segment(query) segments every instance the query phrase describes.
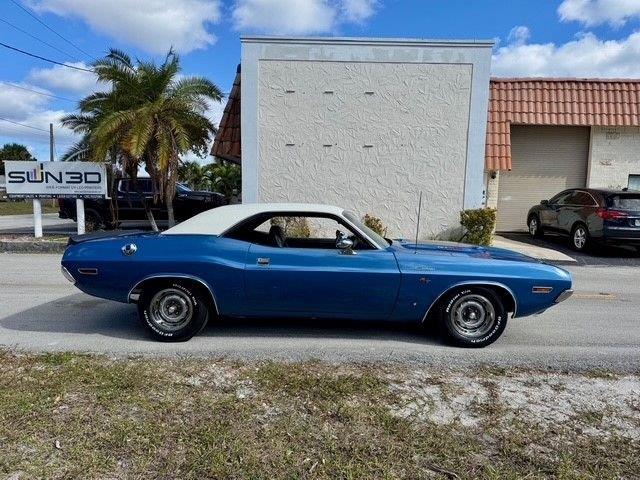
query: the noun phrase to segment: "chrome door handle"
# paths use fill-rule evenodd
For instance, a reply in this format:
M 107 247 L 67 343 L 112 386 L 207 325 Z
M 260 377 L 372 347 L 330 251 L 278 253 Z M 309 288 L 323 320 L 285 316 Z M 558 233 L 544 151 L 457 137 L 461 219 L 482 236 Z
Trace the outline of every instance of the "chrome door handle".
M 269 265 L 270 263 L 270 258 L 265 258 L 261 257 L 257 259 L 257 264 L 260 265 Z

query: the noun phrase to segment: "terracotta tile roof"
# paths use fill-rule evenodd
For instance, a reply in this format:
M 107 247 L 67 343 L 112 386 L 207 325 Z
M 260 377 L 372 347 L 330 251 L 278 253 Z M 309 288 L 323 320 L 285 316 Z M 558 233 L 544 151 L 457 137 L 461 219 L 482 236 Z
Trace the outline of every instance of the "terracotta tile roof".
M 230 161 L 237 163 L 241 163 L 241 132 L 240 85 L 241 69 L 239 64 L 237 71 L 236 76 L 215 137 L 211 152 L 211 155 Z
M 623 79 L 612 80 L 555 78 L 503 78 L 491 80 L 485 158 L 485 169 L 490 170 L 511 170 L 511 151 L 510 124 L 589 126 L 640 126 L 640 80 Z

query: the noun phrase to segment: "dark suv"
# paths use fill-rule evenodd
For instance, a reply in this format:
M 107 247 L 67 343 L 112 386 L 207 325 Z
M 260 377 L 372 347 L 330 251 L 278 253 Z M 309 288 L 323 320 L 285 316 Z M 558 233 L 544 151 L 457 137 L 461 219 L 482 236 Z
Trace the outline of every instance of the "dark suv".
M 105 199 L 85 199 L 85 218 L 87 230 L 108 229 L 121 225 L 146 223 L 147 219 L 144 207 L 143 198 L 149 206 L 158 225 L 165 225 L 167 221 L 167 210 L 165 202 L 154 202 L 154 197 L 152 184 L 150 178 L 138 178 L 136 186 L 131 179 L 119 179 L 114 197 L 117 210 L 117 221 L 112 218 L 109 200 Z M 225 197 L 220 193 L 205 191 L 194 191 L 182 184 L 178 184 L 173 204 L 176 221 L 181 222 L 203 211 L 227 204 Z M 77 222 L 75 199 L 59 198 L 59 218 L 70 218 Z
M 549 200 L 545 200 L 530 209 L 527 218 L 529 233 L 536 238 L 546 233 L 569 235 L 570 246 L 577 251 L 582 251 L 590 247 L 592 243 L 631 245 L 640 251 L 640 191 L 595 189 L 570 189 L 561 192 Z

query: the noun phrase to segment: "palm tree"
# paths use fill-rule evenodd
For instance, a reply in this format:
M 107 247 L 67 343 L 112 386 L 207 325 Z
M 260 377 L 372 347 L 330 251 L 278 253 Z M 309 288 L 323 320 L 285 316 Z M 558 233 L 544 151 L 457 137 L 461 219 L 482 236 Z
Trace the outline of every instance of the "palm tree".
M 178 174 L 179 156 L 191 151 L 201 153 L 206 151 L 211 136 L 215 131 L 215 127 L 204 115 L 208 107 L 207 101 L 222 101 L 222 93 L 214 83 L 202 77 L 189 77 L 179 78 L 180 67 L 178 55 L 170 49 L 162 65 L 138 60 L 134 63 L 128 55 L 121 51 L 112 49 L 106 57 L 95 62 L 93 67 L 100 82 L 111 85 L 111 91 L 94 93 L 80 102 L 81 115 L 77 117 L 65 117 L 65 123 L 77 131 L 87 135 L 86 144 L 92 157 L 102 162 L 106 158 L 116 159 L 131 177 L 135 179 L 139 165 L 143 165 L 152 180 L 159 200 L 164 199 L 167 205 L 169 225 L 175 224 L 173 205 Z
M 212 186 L 212 189 L 221 193 L 228 199 L 239 192 L 241 187 L 241 170 L 239 166 L 234 164 L 228 163 L 230 164 L 217 164 L 209 166 L 209 171 L 208 175 Z
M 203 166 L 194 161 L 184 161 L 178 168 L 178 177 L 180 181 L 186 183 L 187 185 L 195 190 L 204 190 L 210 188 L 210 181 L 207 176 L 208 166 Z

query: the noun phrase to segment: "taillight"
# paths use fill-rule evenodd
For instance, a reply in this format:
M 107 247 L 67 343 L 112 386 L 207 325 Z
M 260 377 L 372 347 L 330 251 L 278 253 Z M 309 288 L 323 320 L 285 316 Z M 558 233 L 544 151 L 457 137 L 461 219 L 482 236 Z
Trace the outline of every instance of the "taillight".
M 599 208 L 596 212 L 597 216 L 605 220 L 617 220 L 629 217 L 627 213 L 615 210 L 611 210 L 603 208 Z

